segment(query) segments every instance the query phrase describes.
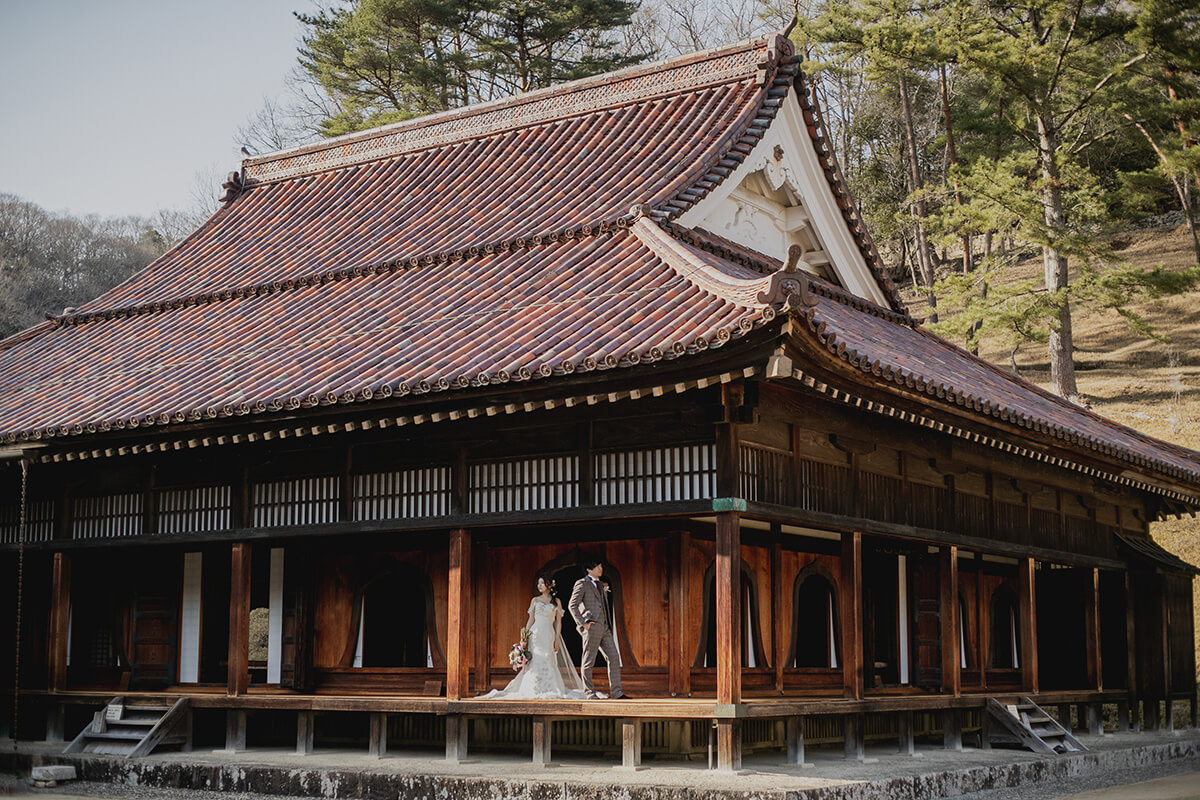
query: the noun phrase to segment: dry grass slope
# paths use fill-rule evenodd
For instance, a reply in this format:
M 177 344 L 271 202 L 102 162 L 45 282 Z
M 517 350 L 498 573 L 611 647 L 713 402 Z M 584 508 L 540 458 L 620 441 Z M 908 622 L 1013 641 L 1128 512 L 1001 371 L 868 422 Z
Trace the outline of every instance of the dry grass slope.
M 1200 290 L 1187 294 L 1139 304 L 1134 309 L 1151 323 L 1156 332 L 1169 338 L 1167 345 L 1136 335 L 1115 311 L 1084 313 L 1077 309 L 1073 320 L 1079 388 L 1096 412 L 1154 437 L 1200 451 Z M 1193 264 L 1190 241 L 1185 227 L 1128 231 L 1114 245 L 1132 265 L 1149 268 L 1159 264 L 1182 268 Z M 1151 533 L 1162 546 L 1191 563 L 1200 565 L 1200 519 L 1186 518 L 1153 523 Z M 1023 377 L 1044 387 L 1049 387 L 1048 362 L 1043 347 L 1027 344 L 1016 357 Z M 1040 277 L 1042 267 L 1040 258 L 1023 262 L 1013 270 L 1012 280 Z M 980 352 L 986 359 L 1008 368 L 1009 352 L 985 346 Z M 1194 583 L 1198 660 L 1200 664 L 1200 582 Z M 922 314 L 920 298 L 912 296 L 906 298 L 917 315 Z

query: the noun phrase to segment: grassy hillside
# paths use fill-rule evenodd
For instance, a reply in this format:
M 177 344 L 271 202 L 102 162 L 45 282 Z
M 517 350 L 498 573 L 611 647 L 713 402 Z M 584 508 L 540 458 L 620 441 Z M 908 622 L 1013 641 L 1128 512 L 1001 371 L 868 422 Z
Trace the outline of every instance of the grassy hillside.
M 1115 311 L 1084 313 L 1077 310 L 1074 319 L 1078 387 L 1097 413 L 1158 438 L 1200 451 L 1200 291 L 1138 305 L 1135 310 L 1146 318 L 1158 333 L 1170 337 L 1167 345 L 1134 334 Z M 1186 267 L 1194 262 L 1186 227 L 1127 231 L 1113 244 L 1135 266 L 1152 267 L 1160 262 L 1170 267 Z M 1161 545 L 1193 564 L 1200 565 L 1200 519 L 1186 518 L 1151 524 L 1152 535 Z M 1049 388 L 1048 360 L 1043 346 L 1026 344 L 1015 358 L 1024 378 Z M 1020 263 L 1013 271 L 1012 280 L 1041 276 L 1041 258 Z M 994 363 L 1009 366 L 1009 352 L 985 345 L 980 354 Z M 915 295 L 907 298 L 916 315 L 922 313 L 921 302 Z M 1195 608 L 1200 612 L 1200 581 L 1194 584 Z M 1200 634 L 1200 613 L 1195 630 Z M 1200 635 L 1196 651 L 1200 657 Z

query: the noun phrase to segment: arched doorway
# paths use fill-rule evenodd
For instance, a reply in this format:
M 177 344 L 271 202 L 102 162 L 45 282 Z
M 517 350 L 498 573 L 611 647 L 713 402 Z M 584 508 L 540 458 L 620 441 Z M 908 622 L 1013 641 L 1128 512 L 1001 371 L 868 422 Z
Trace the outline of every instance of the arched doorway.
M 424 571 L 410 564 L 393 563 L 385 566 L 365 583 L 357 593 L 353 607 L 354 618 L 351 628 L 355 637 L 348 666 L 356 668 L 440 668 L 444 663 L 436 635 L 432 584 Z
M 610 625 L 623 667 L 638 667 L 638 661 L 630 646 L 624 618 L 623 587 L 619 569 L 597 552 L 577 547 L 572 550 L 546 563 L 538 570 L 537 575 L 550 575 L 556 584 L 556 590 L 563 605 L 565 614 L 562 626 L 563 643 L 576 667 L 580 666 L 582 654 L 582 640 L 567 606 L 575 583 L 585 575 L 584 563 L 593 560 L 603 564 L 603 579 L 608 582 L 611 589 Z M 596 669 L 608 666 L 602 654 L 597 654 Z
M 792 636 L 788 660 L 786 666 L 790 668 L 838 668 L 839 661 L 838 605 L 836 587 L 832 577 L 817 569 L 805 569 L 796 577 L 793 593 L 793 617 Z
M 994 592 L 991 599 L 989 666 L 994 669 L 1013 669 L 1019 667 L 1018 647 L 1019 635 L 1016 595 L 1009 587 L 1001 585 Z
M 764 668 L 769 667 L 760 634 L 756 584 L 749 570 L 743 567 L 740 580 L 742 633 L 741 642 L 741 663 L 744 668 Z M 717 663 L 717 650 L 715 572 L 715 562 L 706 569 L 704 584 L 704 613 L 701 639 L 694 663 L 694 667 L 715 668 Z

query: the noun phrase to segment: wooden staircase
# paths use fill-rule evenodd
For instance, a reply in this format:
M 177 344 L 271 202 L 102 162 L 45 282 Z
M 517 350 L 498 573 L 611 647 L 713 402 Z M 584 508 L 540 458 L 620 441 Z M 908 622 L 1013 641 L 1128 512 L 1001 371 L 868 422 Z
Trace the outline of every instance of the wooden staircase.
M 180 698 L 172 704 L 126 703 L 124 697 L 115 697 L 102 709 L 96 712 L 92 721 L 64 749 L 63 753 L 90 753 L 136 757 L 148 755 L 159 746 L 178 745 L 186 752 L 191 750 L 190 711 L 187 698 Z
M 990 697 L 984 715 L 983 737 L 986 744 L 1017 744 L 1034 752 L 1056 754 L 1084 751 L 1088 749 L 1040 707 L 1027 697 L 1021 697 L 1017 703 L 1004 704 Z

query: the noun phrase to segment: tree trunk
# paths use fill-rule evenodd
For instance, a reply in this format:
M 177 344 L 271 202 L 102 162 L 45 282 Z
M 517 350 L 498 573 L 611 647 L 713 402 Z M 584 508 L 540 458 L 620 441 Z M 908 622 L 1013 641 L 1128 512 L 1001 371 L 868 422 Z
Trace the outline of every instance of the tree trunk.
M 946 152 L 948 161 L 951 167 L 957 166 L 958 163 L 949 101 L 947 73 L 945 64 L 940 64 L 939 71 L 941 100 L 946 138 Z M 962 258 L 962 270 L 964 274 L 971 272 L 973 267 L 972 254 L 972 237 L 970 231 L 964 230 L 961 234 Z M 956 205 L 962 207 L 965 203 L 956 178 L 954 182 L 954 194 Z
M 913 192 L 918 194 L 914 203 L 915 217 L 915 247 L 923 278 L 927 288 L 930 310 L 929 321 L 934 323 L 938 321 L 937 300 L 933 290 L 935 279 L 933 260 L 925 235 L 924 223 L 927 213 L 926 203 L 920 193 L 923 188 L 923 180 L 917 147 L 911 100 L 906 78 L 901 74 L 898 79 L 899 90 L 902 107 L 907 144 L 910 179 Z
M 1039 116 L 1037 123 L 1039 142 L 1038 154 L 1042 180 L 1040 191 L 1044 220 L 1050 242 L 1042 247 L 1046 290 L 1055 295 L 1069 287 L 1068 257 L 1055 246 L 1055 242 L 1065 229 L 1065 215 L 1063 207 L 1062 190 L 1056 157 L 1059 144 L 1059 133 L 1052 122 L 1044 116 Z M 1058 304 L 1057 327 L 1051 325 L 1048 347 L 1052 390 L 1075 403 L 1079 400 L 1073 358 L 1073 343 L 1069 297 L 1063 296 Z

